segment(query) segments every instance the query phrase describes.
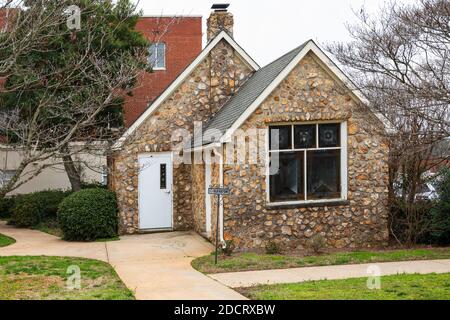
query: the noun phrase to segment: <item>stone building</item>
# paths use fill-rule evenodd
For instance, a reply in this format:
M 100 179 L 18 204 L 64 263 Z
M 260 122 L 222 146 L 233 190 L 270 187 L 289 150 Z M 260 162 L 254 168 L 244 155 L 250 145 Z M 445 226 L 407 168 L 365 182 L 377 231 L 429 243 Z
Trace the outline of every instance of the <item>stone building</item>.
M 371 110 L 364 97 L 353 86 L 351 82 L 311 39 L 263 68 L 259 67 L 233 38 L 233 15 L 224 8 L 218 8 L 208 19 L 208 43 L 202 52 L 150 106 L 114 146 L 116 150 L 111 163 L 111 186 L 117 192 L 121 233 L 128 233 L 164 230 L 194 230 L 211 240 L 218 234 L 221 241 L 232 240 L 239 249 L 264 247 L 269 241 L 279 243 L 286 248 L 304 247 L 314 237 L 320 235 L 330 247 L 363 247 L 384 245 L 388 239 L 387 220 L 388 147 L 385 140 L 386 120 Z M 217 207 L 216 198 L 208 194 L 208 186 L 228 186 L 232 191 Z

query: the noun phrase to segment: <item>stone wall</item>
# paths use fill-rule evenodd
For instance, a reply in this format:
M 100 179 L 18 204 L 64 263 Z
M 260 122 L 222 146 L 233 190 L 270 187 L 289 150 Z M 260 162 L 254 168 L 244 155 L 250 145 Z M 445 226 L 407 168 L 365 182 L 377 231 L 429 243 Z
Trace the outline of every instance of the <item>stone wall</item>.
M 207 40 L 208 42 L 214 38 L 218 34 L 223 30 L 227 32 L 231 36 L 233 36 L 234 21 L 234 17 L 231 13 L 226 11 L 220 12 L 212 12 L 207 21 Z
M 211 52 L 210 56 L 204 60 L 165 102 L 149 117 L 145 121 L 124 144 L 123 148 L 113 156 L 111 177 L 113 188 L 116 192 L 118 201 L 121 233 L 133 233 L 139 230 L 138 196 L 139 154 L 155 152 L 165 152 L 177 150 L 177 145 L 181 146 L 178 138 L 190 141 L 186 131 L 192 135 L 195 120 L 205 124 L 222 106 L 217 101 L 223 101 L 222 93 L 228 94 L 238 89 L 244 82 L 252 71 L 236 54 L 231 46 L 222 40 Z M 173 218 L 175 230 L 186 230 L 194 228 L 192 201 L 192 167 L 188 164 L 180 164 L 174 163 L 173 182 Z M 172 139 L 173 133 L 183 129 L 176 136 L 175 143 Z M 217 77 L 221 79 L 218 84 L 214 81 Z M 195 199 L 196 203 L 201 200 Z
M 206 218 L 205 195 L 205 164 L 193 164 L 192 167 L 192 197 L 193 219 L 193 226 L 195 231 L 201 234 L 205 234 L 206 230 Z
M 266 192 L 267 188 L 264 172 L 265 165 L 264 160 L 257 165 L 239 164 L 226 165 L 224 169 L 225 184 L 232 186 L 232 195 L 225 198 L 224 207 L 225 233 L 233 238 L 238 248 L 254 248 L 263 247 L 269 241 L 273 241 L 286 248 L 306 247 L 314 235 L 320 234 L 325 238 L 327 246 L 339 248 L 366 247 L 384 245 L 388 239 L 387 220 L 388 148 L 383 136 L 382 125 L 367 108 L 356 103 L 322 67 L 310 52 L 295 69 L 244 124 L 241 129 L 246 130 L 252 128 L 267 129 L 270 123 L 305 122 L 328 120 L 340 120 L 348 122 L 348 203 L 337 206 L 316 205 L 312 207 L 300 206 L 274 208 L 267 206 Z
M 221 41 L 217 45 L 211 52 L 211 65 L 210 63 L 211 75 L 210 101 L 211 107 L 211 116 L 214 116 L 219 109 L 223 106 L 228 99 L 236 93 L 239 88 L 248 78 L 251 74 L 251 70 L 246 66 L 242 64 L 241 60 L 237 56 L 229 45 L 225 41 Z

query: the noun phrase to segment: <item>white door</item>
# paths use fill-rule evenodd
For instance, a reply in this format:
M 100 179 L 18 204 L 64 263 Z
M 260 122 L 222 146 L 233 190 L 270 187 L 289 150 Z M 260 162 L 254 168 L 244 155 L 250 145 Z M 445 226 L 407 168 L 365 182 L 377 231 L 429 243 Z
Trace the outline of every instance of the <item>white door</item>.
M 139 225 L 141 230 L 152 229 L 168 229 L 172 228 L 172 184 L 173 176 L 172 155 L 169 153 L 153 153 L 139 156 L 139 162 L 140 168 L 138 186 L 139 184 Z
M 208 189 L 211 185 L 211 165 L 207 163 L 205 163 L 205 198 L 206 218 L 206 232 L 209 237 L 211 234 L 211 197 L 208 193 Z

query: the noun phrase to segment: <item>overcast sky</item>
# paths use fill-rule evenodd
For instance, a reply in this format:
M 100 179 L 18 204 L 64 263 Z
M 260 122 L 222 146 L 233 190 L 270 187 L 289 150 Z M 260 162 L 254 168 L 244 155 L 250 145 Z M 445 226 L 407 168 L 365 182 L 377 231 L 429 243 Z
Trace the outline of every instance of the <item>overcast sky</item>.
M 382 7 L 385 0 L 222 0 L 218 1 L 208 0 L 140 0 L 140 7 L 146 15 L 203 15 L 203 33 L 206 29 L 206 20 L 211 11 L 211 5 L 215 3 L 231 3 L 229 10 L 233 13 L 235 21 L 234 38 L 259 64 L 263 66 L 309 39 L 315 40 L 319 45 L 329 41 L 345 41 L 349 39 L 345 24 L 356 20 L 353 11 L 359 11 L 363 5 L 370 12 L 376 12 Z M 419 0 L 400 0 L 405 3 L 413 3 Z

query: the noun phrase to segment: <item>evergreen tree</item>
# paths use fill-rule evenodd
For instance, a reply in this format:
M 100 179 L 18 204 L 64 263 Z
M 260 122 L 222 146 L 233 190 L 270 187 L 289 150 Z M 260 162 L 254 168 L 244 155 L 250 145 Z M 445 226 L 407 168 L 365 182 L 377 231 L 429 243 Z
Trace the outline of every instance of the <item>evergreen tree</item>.
M 60 141 L 73 129 L 75 125 L 91 114 L 85 106 L 76 111 L 74 106 L 80 106 L 87 101 L 96 99 L 93 95 L 104 97 L 111 93 L 115 97 L 95 115 L 95 121 L 90 121 L 77 130 L 70 142 L 76 141 L 113 140 L 118 133 L 109 130 L 110 126 L 117 128 L 123 127 L 123 96 L 129 93 L 136 80 L 131 76 L 130 81 L 121 83 L 123 92 L 119 95 L 111 80 L 125 70 L 133 68 L 139 63 L 141 69 L 147 68 L 145 56 L 149 44 L 142 34 L 136 31 L 135 27 L 139 17 L 134 4 L 128 0 L 119 0 L 115 3 L 107 0 L 24 0 L 24 6 L 18 15 L 12 29 L 18 40 L 32 32 L 36 21 L 44 16 L 60 15 L 62 18 L 37 30 L 39 36 L 34 48 L 25 54 L 18 56 L 8 74 L 4 91 L 0 96 L 0 108 L 18 111 L 21 117 L 30 121 L 34 117 L 39 124 L 40 130 L 54 130 L 52 139 L 36 142 L 36 148 L 48 148 L 58 146 L 58 152 L 63 162 L 74 191 L 81 189 L 80 171 L 72 156 L 74 152 L 69 147 L 69 142 L 59 145 Z M 80 30 L 69 30 L 67 23 L 69 13 L 66 9 L 74 5 L 81 9 Z M 21 144 L 22 138 L 13 130 L 4 130 L 0 134 L 8 136 L 8 143 Z M 14 54 L 13 46 L 4 48 L 0 53 L 0 60 Z

